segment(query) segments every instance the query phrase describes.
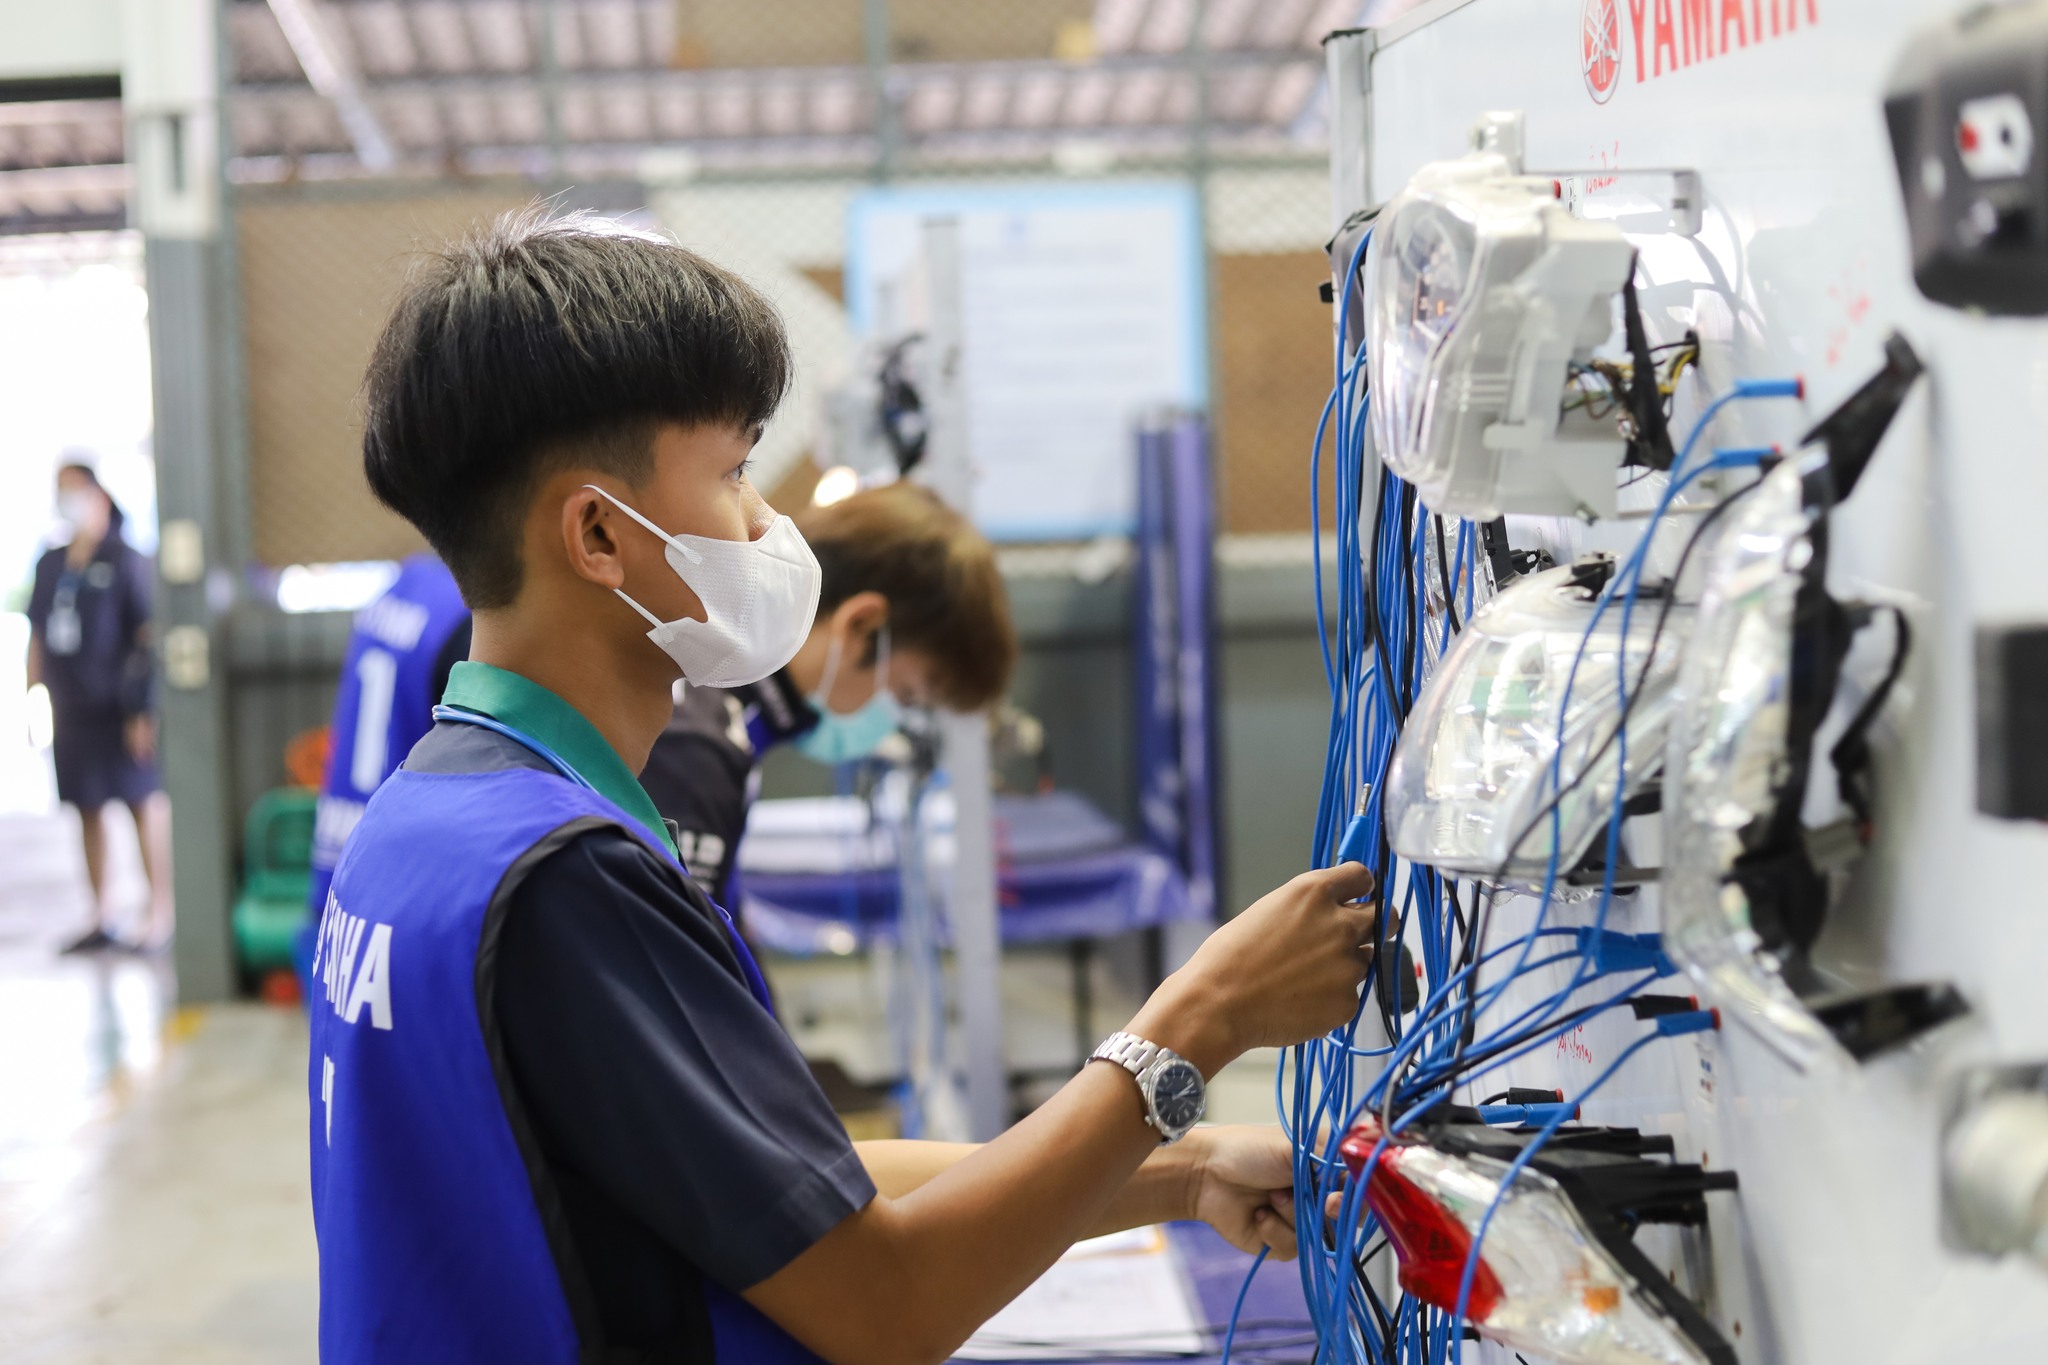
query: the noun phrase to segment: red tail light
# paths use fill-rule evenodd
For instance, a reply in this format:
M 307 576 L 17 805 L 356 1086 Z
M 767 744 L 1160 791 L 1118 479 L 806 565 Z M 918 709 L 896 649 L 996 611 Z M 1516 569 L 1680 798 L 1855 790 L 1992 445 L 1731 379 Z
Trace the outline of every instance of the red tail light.
M 1395 1151 L 1389 1147 L 1366 1184 L 1365 1199 L 1386 1230 L 1399 1260 L 1399 1281 L 1404 1290 L 1445 1311 L 1456 1311 L 1461 1283 L 1472 1246 L 1472 1236 L 1459 1221 L 1399 1173 L 1388 1159 Z M 1482 1257 L 1476 1268 L 1467 1303 L 1467 1315 L 1476 1322 L 1489 1318 L 1501 1297 L 1500 1281 Z

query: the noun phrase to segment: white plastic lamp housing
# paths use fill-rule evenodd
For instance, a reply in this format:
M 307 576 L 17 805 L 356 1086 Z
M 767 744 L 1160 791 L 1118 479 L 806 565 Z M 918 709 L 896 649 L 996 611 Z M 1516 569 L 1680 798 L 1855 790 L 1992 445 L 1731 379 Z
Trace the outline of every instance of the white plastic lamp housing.
M 1574 570 L 1566 566 L 1515 581 L 1477 612 L 1433 673 L 1405 726 L 1387 780 L 1385 800 L 1392 849 L 1409 861 L 1512 885 L 1541 885 L 1547 876 L 1555 831 L 1557 873 L 1572 870 L 1610 819 L 1618 783 L 1631 795 L 1645 788 L 1664 762 L 1664 735 L 1682 647 L 1691 626 L 1691 608 L 1674 603 L 1657 637 L 1662 601 L 1637 601 L 1623 639 L 1623 603 L 1611 603 L 1595 624 L 1596 594 L 1572 583 Z M 1629 691 L 1638 695 L 1627 721 L 1625 778 L 1621 742 L 1608 742 L 1622 713 L 1617 665 L 1624 660 Z M 1561 790 L 1554 821 L 1546 809 Z
M 1810 455 L 1779 464 L 1730 511 L 1708 555 L 1696 618 L 1681 667 L 1665 764 L 1662 905 L 1664 950 L 1694 979 L 1700 994 L 1798 1068 L 1851 1064 L 1848 1055 L 1782 979 L 1779 962 L 1753 926 L 1748 898 L 1729 875 L 1743 849 L 1742 831 L 1772 813 L 1786 776 L 1794 616 L 1802 575 L 1813 552 L 1803 480 L 1822 455 Z
M 1557 181 L 1516 174 L 1507 157 L 1478 151 L 1460 159 L 1426 165 L 1388 205 L 1373 229 L 1366 262 L 1370 312 L 1368 356 L 1373 434 L 1382 460 L 1436 513 L 1488 520 L 1503 513 L 1612 516 L 1624 442 L 1617 427 L 1563 411 L 1569 361 L 1584 360 L 1612 333 L 1612 301 L 1632 270 L 1633 249 L 1615 224 L 1577 220 L 1557 198 Z

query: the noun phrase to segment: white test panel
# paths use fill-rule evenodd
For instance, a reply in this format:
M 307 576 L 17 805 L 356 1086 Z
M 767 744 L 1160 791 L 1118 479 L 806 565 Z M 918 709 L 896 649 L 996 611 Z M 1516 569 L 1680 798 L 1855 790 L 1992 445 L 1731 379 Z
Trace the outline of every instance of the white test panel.
M 1851 981 L 1950 979 L 1976 1010 L 1972 1017 L 1835 1083 L 1802 1078 L 1739 1029 L 1647 1049 L 1588 1105 L 1586 1119 L 1674 1133 L 1681 1158 L 1740 1173 L 1741 1193 L 1711 1195 L 1708 1235 L 1645 1229 L 1638 1244 L 1694 1291 L 1748 1365 L 1909 1365 L 2048 1361 L 2048 1275 L 2017 1259 L 1994 1263 L 1944 1249 L 1939 1228 L 1938 1134 L 1947 1078 L 1976 1061 L 2048 1059 L 2048 831 L 1974 813 L 1972 626 L 1983 621 L 2048 618 L 2048 320 L 1981 320 L 1930 303 L 1916 293 L 1880 94 L 1911 33 L 1952 11 L 1916 0 L 1437 0 L 1381 32 L 1363 97 L 1338 94 L 1338 144 L 1370 127 L 1365 204 L 1384 203 L 1420 164 L 1461 154 L 1475 120 L 1493 109 L 1525 113 L 1529 171 L 1586 175 L 1597 198 L 1603 171 L 1697 170 L 1706 204 L 1697 235 L 1638 234 L 1652 343 L 1700 331 L 1707 388 L 1719 393 L 1736 377 L 1804 376 L 1807 399 L 1736 405 L 1715 429 L 1714 445 L 1791 443 L 1878 368 L 1885 335 L 1899 328 L 1929 367 L 1853 498 L 1834 515 L 1830 586 L 1837 597 L 1902 603 L 1917 637 L 1907 675 L 1874 737 L 1883 829 L 1815 954 L 1820 966 Z M 1620 1010 L 1603 1016 L 1499 1082 L 1577 1090 L 1645 1028 Z M 1535 527 L 1561 552 L 1632 545 L 1641 523 Z M 1610 928 L 1656 930 L 1655 892 L 1617 902 Z M 1532 1003 L 1569 979 L 1562 973 L 1520 989 Z M 1498 925 L 1504 937 L 1529 921 L 1526 901 Z M 1584 923 L 1586 906 L 1563 906 L 1552 922 Z M 1682 437 L 1697 407 L 1684 402 L 1673 424 Z M 1858 650 L 1848 669 L 1867 680 L 1872 660 Z M 1490 1345 L 1467 1360 L 1512 1361 Z

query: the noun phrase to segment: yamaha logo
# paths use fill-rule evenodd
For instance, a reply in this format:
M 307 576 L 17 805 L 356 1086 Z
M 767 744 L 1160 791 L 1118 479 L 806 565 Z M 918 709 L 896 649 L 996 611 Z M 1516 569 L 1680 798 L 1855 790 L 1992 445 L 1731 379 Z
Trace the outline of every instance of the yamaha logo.
M 1618 85 L 1621 71 L 1621 34 L 1617 0 L 1584 0 L 1582 15 L 1582 69 L 1587 90 L 1596 103 L 1604 104 L 1612 97 Z
M 1587 91 L 1595 103 L 1608 104 L 1621 82 L 1625 57 L 1631 58 L 1637 85 L 1811 29 L 1819 24 L 1818 0 L 1583 0 L 1581 14 L 1581 67 Z M 1628 22 L 1622 22 L 1625 2 Z

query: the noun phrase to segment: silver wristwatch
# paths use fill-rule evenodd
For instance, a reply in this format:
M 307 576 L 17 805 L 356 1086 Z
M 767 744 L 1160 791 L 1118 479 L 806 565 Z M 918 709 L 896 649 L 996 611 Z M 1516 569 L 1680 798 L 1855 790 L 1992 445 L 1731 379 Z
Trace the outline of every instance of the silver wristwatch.
M 1127 1032 L 1117 1032 L 1105 1040 L 1091 1055 L 1090 1061 L 1109 1061 L 1125 1068 L 1136 1080 L 1146 1107 L 1146 1121 L 1160 1133 L 1162 1145 L 1178 1142 L 1202 1119 L 1205 1109 L 1205 1081 L 1198 1068 L 1179 1054 Z

